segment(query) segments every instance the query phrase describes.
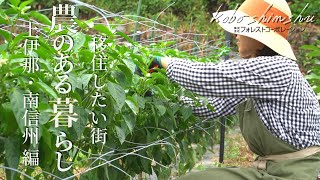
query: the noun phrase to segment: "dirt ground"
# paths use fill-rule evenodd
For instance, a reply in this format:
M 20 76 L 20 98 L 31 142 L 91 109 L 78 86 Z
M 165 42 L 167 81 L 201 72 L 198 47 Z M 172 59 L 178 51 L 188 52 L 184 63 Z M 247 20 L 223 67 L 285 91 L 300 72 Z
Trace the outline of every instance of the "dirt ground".
M 240 167 L 249 167 L 256 157 L 256 155 L 252 152 L 250 150 L 248 146 L 242 136 L 238 128 L 235 130 L 230 130 L 226 135 L 225 143 L 224 160 L 223 164 L 219 164 L 219 145 L 215 146 L 213 152 L 210 152 L 206 153 L 202 160 L 203 161 L 198 162 L 195 168 L 195 171 L 199 170 L 203 170 L 209 167 L 235 167 L 233 166 Z

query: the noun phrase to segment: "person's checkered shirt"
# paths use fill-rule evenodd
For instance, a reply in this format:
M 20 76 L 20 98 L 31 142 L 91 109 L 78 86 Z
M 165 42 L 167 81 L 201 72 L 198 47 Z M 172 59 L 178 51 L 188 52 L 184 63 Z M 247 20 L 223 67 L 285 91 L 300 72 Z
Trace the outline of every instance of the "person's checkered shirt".
M 169 79 L 194 92 L 200 95 L 208 98 L 210 104 L 214 107 L 215 111 L 210 110 L 204 106 L 201 107 L 195 106 L 192 100 L 188 98 L 181 99 L 191 106 L 195 115 L 206 118 L 214 118 L 222 116 L 231 115 L 236 113 L 235 106 L 249 98 L 253 99 L 255 108 L 263 123 L 272 134 L 299 149 L 303 149 L 312 146 L 320 146 L 320 107 L 316 95 L 301 73 L 297 64 L 290 59 L 282 56 L 261 56 L 256 58 L 233 60 L 234 59 L 226 60 L 216 64 L 212 63 L 200 63 L 174 58 L 169 62 L 167 70 L 167 75 Z

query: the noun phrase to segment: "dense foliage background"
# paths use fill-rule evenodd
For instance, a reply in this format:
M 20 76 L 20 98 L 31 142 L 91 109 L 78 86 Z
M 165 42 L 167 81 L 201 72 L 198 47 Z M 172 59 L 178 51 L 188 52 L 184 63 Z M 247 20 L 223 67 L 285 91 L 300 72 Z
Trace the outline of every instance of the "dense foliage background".
M 31 18 L 43 24 L 50 25 L 50 11 L 36 12 L 42 9 L 50 8 L 60 1 L 36 1 L 2 0 L 0 12 L 0 27 L 9 27 L 6 31 L 1 28 L 0 54 L 0 166 L 12 168 L 38 179 L 47 179 L 72 177 L 79 172 L 86 172 L 82 175 L 76 175 L 81 179 L 126 179 L 137 175 L 141 178 L 142 172 L 149 174 L 155 173 L 159 179 L 167 179 L 172 175 L 173 169 L 177 169 L 176 174 L 180 175 L 193 168 L 196 162 L 202 157 L 205 152 L 218 142 L 215 135 L 218 130 L 216 121 L 204 121 L 192 115 L 191 109 L 183 105 L 178 99 L 182 96 L 187 96 L 193 98 L 197 96 L 170 82 L 167 78 L 164 71 L 160 70 L 150 74 L 148 69 L 154 55 L 179 57 L 197 61 L 208 62 L 216 61 L 227 52 L 228 48 L 221 48 L 216 55 L 202 58 L 196 57 L 175 49 L 166 49 L 169 45 L 177 42 L 161 42 L 147 47 L 139 45 L 124 33 L 117 31 L 113 27 L 109 28 L 98 24 L 93 25 L 93 20 L 87 20 L 98 15 L 94 11 L 84 8 L 80 8 L 81 20 L 77 21 L 80 28 L 76 34 L 66 31 L 58 33 L 49 32 L 49 28 L 43 28 L 43 33 L 47 36 L 40 36 L 39 41 L 41 46 L 35 51 L 34 55 L 39 58 L 41 70 L 32 74 L 23 71 L 24 54 L 22 45 L 26 39 L 24 31 L 15 27 L 20 18 L 27 20 Z M 223 9 L 233 8 L 238 1 L 207 0 L 193 1 L 186 1 L 178 0 L 164 12 L 159 13 L 171 4 L 172 0 L 142 1 L 140 15 L 150 18 L 177 28 L 177 31 L 207 33 L 211 39 L 220 39 L 225 37 L 223 31 L 213 24 L 208 26 L 211 17 L 210 13 L 216 10 L 220 4 L 224 3 Z M 314 24 L 301 24 L 307 30 L 292 35 L 291 40 L 298 56 L 300 66 L 316 93 L 320 94 L 320 49 L 319 33 L 319 29 L 317 20 Z M 23 94 L 29 92 L 39 93 L 40 133 L 38 148 L 40 153 L 40 165 L 36 168 L 22 166 L 22 151 L 33 146 L 28 142 L 23 144 L 24 123 L 23 118 Z M 75 45 L 70 52 L 75 68 L 69 75 L 73 90 L 67 95 L 60 95 L 53 87 L 60 81 L 54 71 L 55 57 L 58 53 L 53 47 L 53 39 L 62 34 L 68 34 L 74 38 Z M 53 107 L 50 101 L 60 98 L 69 97 L 78 101 L 74 111 L 80 116 L 76 124 L 71 128 L 64 127 L 54 128 L 52 118 Z M 57 170 L 56 145 L 56 138 L 60 131 L 67 132 L 67 138 L 73 142 L 74 147 L 72 151 L 67 152 L 65 161 L 73 163 L 72 169 L 63 174 Z M 138 0 L 89 1 L 85 1 L 106 10 L 126 14 L 137 14 Z M 105 43 L 106 71 L 92 71 L 92 59 L 95 53 L 92 43 L 94 34 L 98 34 L 108 39 Z M 319 1 L 302 1 L 293 0 L 291 5 L 294 15 L 299 15 L 304 3 L 311 3 L 307 13 L 319 15 Z M 98 91 L 94 86 L 94 73 L 99 77 L 99 81 L 106 85 L 99 90 L 107 107 L 103 108 L 93 105 L 92 97 Z M 92 144 L 90 141 L 92 128 L 107 129 L 107 144 Z M 20 174 L 6 168 L 7 179 L 20 179 Z M 98 118 L 103 119 L 102 114 L 106 114 L 107 120 L 95 123 L 89 115 L 93 112 L 98 114 Z M 137 67 L 142 71 L 142 77 L 135 73 Z M 120 43 L 119 38 L 126 40 Z

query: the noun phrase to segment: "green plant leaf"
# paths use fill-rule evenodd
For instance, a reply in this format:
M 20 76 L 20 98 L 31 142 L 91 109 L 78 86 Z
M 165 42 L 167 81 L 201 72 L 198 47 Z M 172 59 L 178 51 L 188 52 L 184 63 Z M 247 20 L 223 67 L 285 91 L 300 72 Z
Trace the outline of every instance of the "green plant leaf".
M 78 118 L 76 122 L 73 122 L 72 128 L 74 129 L 77 135 L 77 138 L 80 139 L 82 134 L 83 133 L 88 121 L 89 117 L 88 118 L 88 113 L 83 107 L 75 106 L 74 109 L 75 114 L 76 112 Z
M 5 43 L 1 45 L 0 46 L 0 52 L 1 52 L 7 49 L 8 45 L 9 44 Z
M 78 86 L 79 82 L 78 84 L 78 79 L 77 75 L 73 72 L 71 72 L 68 74 L 69 78 L 68 79 L 71 84 L 72 91 L 74 92 L 76 88 L 80 88 Z
M 6 18 L 6 17 L 1 16 L 1 13 L 0 16 L 0 24 L 7 25 L 9 24 L 9 22 Z
M 133 45 L 136 45 L 136 43 L 128 36 L 122 32 L 118 31 L 114 34 L 119 35 L 125 39 Z
M 166 95 L 160 87 L 159 85 L 153 85 L 152 88 L 158 93 L 156 94 L 160 94 L 158 95 L 168 101 L 171 99 L 168 99 Z
M 125 132 L 121 127 L 115 126 L 118 138 L 121 144 L 123 144 L 124 140 L 125 142 L 125 136 L 126 138 L 125 133 Z
M 7 102 L 0 105 L 0 133 L 1 131 L 3 135 L 7 135 L 15 133 L 17 130 L 18 129 L 19 131 L 19 127 L 16 121 L 12 121 L 14 118 L 15 120 L 14 113 L 13 115 L 11 104 L 8 102 Z
M 320 57 L 320 48 L 318 48 L 318 49 L 313 51 L 308 54 L 309 57 Z
M 130 69 L 132 73 L 134 73 L 136 69 L 136 65 L 135 64 L 131 59 L 126 59 L 128 60 L 123 60 L 123 63 Z
M 41 89 L 48 95 L 49 95 L 54 98 L 57 99 L 58 97 L 58 96 L 55 90 L 53 89 L 45 83 L 41 82 L 36 82 L 35 85 Z
M 42 23 L 46 24 L 47 25 L 51 25 L 51 22 L 48 18 L 48 17 L 36 11 L 32 11 L 28 13 L 30 14 L 29 15 L 34 18 L 38 20 Z
M 151 164 L 150 160 L 149 160 L 142 158 L 140 159 L 142 167 L 144 171 L 145 172 L 149 174 L 153 173 L 152 172 L 151 168 Z M 140 155 L 148 157 L 146 156 L 148 156 L 146 152 L 146 150 L 141 150 L 139 153 Z
M 10 49 L 11 49 L 17 46 L 20 41 L 22 41 L 22 40 L 27 38 L 26 35 L 27 37 L 27 33 L 22 33 L 18 35 L 17 35 L 12 41 L 10 45 Z
M 9 1 L 13 6 L 18 7 L 18 6 L 20 2 L 20 0 L 9 0 Z
M 79 85 L 80 87 L 78 88 L 86 88 L 88 85 L 93 75 L 94 74 L 83 74 L 79 77 L 81 78 L 78 78 Z
M 107 26 L 100 24 L 95 24 L 94 27 L 94 29 L 107 35 L 109 39 L 110 38 L 115 38 L 114 34 L 113 33 Z
M 125 101 L 126 103 L 133 112 L 136 116 L 139 112 L 139 108 L 137 104 L 137 103 L 134 98 L 129 96 Z
M 40 36 L 38 40 L 39 44 L 41 48 L 44 48 L 45 52 L 46 50 L 48 54 L 49 52 L 49 55 L 57 53 L 56 52 L 56 51 L 51 45 L 50 41 L 45 39 L 41 36 Z
M 9 97 L 12 108 L 12 110 L 14 114 L 16 121 L 19 127 L 21 132 L 23 133 L 25 129 L 24 119 L 23 118 L 25 113 L 24 104 L 23 98 L 24 100 L 23 91 L 21 90 L 16 88 L 15 87 Z
M 158 80 L 162 80 L 166 78 L 165 77 L 163 74 L 159 73 L 153 73 L 149 76 L 155 78 Z
M 52 58 L 50 56 L 50 54 L 47 50 L 40 46 L 40 47 L 37 48 L 39 49 L 34 50 L 37 54 L 39 58 L 46 59 Z
M 20 10 L 24 9 L 25 7 L 33 2 L 33 0 L 27 0 L 29 1 L 25 1 L 20 4 L 19 7 Z
M 83 89 L 87 87 L 93 75 L 91 74 L 83 74 L 79 76 L 78 76 L 74 73 L 69 73 L 69 81 L 72 85 L 72 90 L 73 92 L 76 88 L 81 89 Z
M 309 50 L 319 50 L 319 48 L 317 46 L 313 45 L 305 45 L 301 46 L 302 49 Z
M 129 83 L 132 81 L 132 72 L 131 71 L 127 66 L 123 65 L 118 65 L 119 69 L 125 74 L 126 78 Z
M 159 121 L 159 116 L 157 114 L 159 113 L 156 112 L 156 108 L 153 104 L 151 107 L 151 108 L 153 116 L 154 122 L 155 122 L 155 126 L 158 127 Z
M 12 7 L 10 8 L 5 10 L 5 12 L 6 14 L 12 16 L 10 15 L 14 15 L 18 14 L 19 13 L 18 8 L 13 6 L 14 5 L 8 4 L 8 6 Z M 14 20 L 14 18 L 15 16 L 14 17 L 10 19 L 10 21 Z
M 11 41 L 12 36 L 10 32 L 2 29 L 0 29 L 0 35 L 4 37 L 6 41 Z
M 79 54 L 78 52 L 79 58 L 81 61 L 82 62 L 92 62 L 94 55 L 95 54 L 88 50 L 80 50 Z
M 78 19 L 74 19 L 76 23 L 77 23 L 80 28 L 84 29 L 88 27 L 88 25 L 84 22 L 82 22 L 82 21 Z
M 5 157 L 7 165 L 11 168 L 16 169 L 17 169 L 19 164 L 20 150 L 20 144 L 19 137 L 17 136 L 11 136 L 6 139 L 5 142 Z M 9 170 L 7 170 L 6 173 L 8 179 L 15 179 L 16 175 L 16 172 Z
M 99 179 L 98 175 L 97 174 L 97 169 L 94 169 L 86 173 L 81 175 L 80 178 L 80 180 L 86 180 Z
M 124 89 L 120 86 L 114 83 L 110 82 L 108 82 L 107 85 L 107 87 L 112 97 L 116 102 L 118 108 L 120 109 L 124 106 L 126 98 Z
M 48 60 L 45 60 L 41 58 L 40 57 L 39 61 L 41 69 L 45 69 L 46 71 L 51 73 L 51 74 L 55 73 L 53 71 L 53 68 Z
M 212 105 L 208 103 L 206 106 L 207 108 L 213 112 L 215 111 L 215 109 Z
M 134 98 L 137 103 L 139 108 L 144 109 L 145 107 L 145 99 L 143 97 L 139 96 L 136 94 L 132 96 Z
M 43 140 L 44 144 L 45 142 L 49 148 L 52 149 L 52 144 L 51 137 L 50 133 L 47 128 L 44 127 L 42 131 L 42 136 L 40 140 Z
M 50 114 L 53 114 L 53 110 L 51 109 L 47 109 L 43 111 L 42 112 L 39 108 L 40 113 L 39 120 L 40 125 L 41 124 L 45 124 L 49 121 L 51 117 Z M 41 106 L 41 103 L 38 105 Z M 48 104 L 45 105 L 49 106 Z
M 186 107 L 185 106 L 181 107 L 180 111 L 182 115 L 184 120 L 187 120 L 192 114 L 192 109 L 190 107 Z
M 175 160 L 175 157 L 177 157 L 175 149 L 171 146 L 169 145 L 167 145 L 166 148 L 166 152 L 171 159 L 174 160 Z
M 49 168 L 53 166 L 55 159 L 56 161 L 56 156 L 55 152 L 57 151 L 55 144 L 54 136 L 53 134 L 55 133 L 50 133 L 50 130 L 45 127 L 41 126 L 43 127 L 42 132 L 42 136 L 40 140 L 39 147 L 39 160 L 40 160 L 39 164 L 43 169 L 44 170 Z
M 5 0 L 0 0 L 0 6 L 4 1 Z
M 320 75 L 314 74 L 316 73 L 312 73 L 309 75 L 307 75 L 304 77 L 308 80 L 316 79 L 320 79 Z
M 86 40 L 86 36 L 85 34 L 81 32 L 77 32 L 76 34 L 72 36 L 74 41 L 73 51 L 75 52 L 79 52 L 78 51 L 84 44 Z
M 128 128 L 131 134 L 133 132 L 135 125 L 136 121 L 135 117 L 129 114 L 124 114 L 122 115 Z
M 156 107 L 158 110 L 160 116 L 164 115 L 166 111 L 166 108 L 162 105 L 156 105 Z

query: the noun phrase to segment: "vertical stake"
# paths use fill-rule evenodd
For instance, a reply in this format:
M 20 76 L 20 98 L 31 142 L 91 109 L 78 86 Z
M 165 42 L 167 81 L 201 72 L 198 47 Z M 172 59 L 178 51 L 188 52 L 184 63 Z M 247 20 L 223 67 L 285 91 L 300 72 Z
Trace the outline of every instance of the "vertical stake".
M 176 44 L 175 43 L 176 50 L 178 47 L 178 42 L 177 31 L 178 25 L 178 21 L 174 21 L 174 32 Z
M 225 117 L 221 117 L 220 120 L 220 141 L 219 156 L 219 163 L 223 163 L 224 159 L 224 149 L 225 145 L 224 147 L 225 139 L 225 125 L 226 125 L 225 121 Z
M 220 120 L 221 125 L 220 128 L 220 143 L 219 158 L 219 162 L 222 163 L 223 163 L 224 157 L 224 151 L 225 135 L 225 127 L 226 123 L 225 121 L 225 117 L 221 117 Z M 229 32 L 225 32 L 226 41 L 226 45 L 229 46 L 230 44 L 231 38 L 231 34 Z M 229 54 L 224 57 L 225 60 L 230 58 Z
M 138 4 L 137 15 L 136 20 L 135 18 L 136 23 L 135 21 L 134 32 L 133 41 L 136 41 L 136 34 L 138 27 L 138 18 L 140 17 L 138 17 L 140 14 L 141 8 L 142 0 L 139 0 Z
M 197 45 L 196 47 L 197 39 L 197 35 L 195 34 L 193 35 L 194 39 L 193 37 L 194 44 L 193 42 L 192 52 L 194 56 L 196 52 L 196 49 Z M 195 31 L 195 33 L 196 33 L 196 32 Z

